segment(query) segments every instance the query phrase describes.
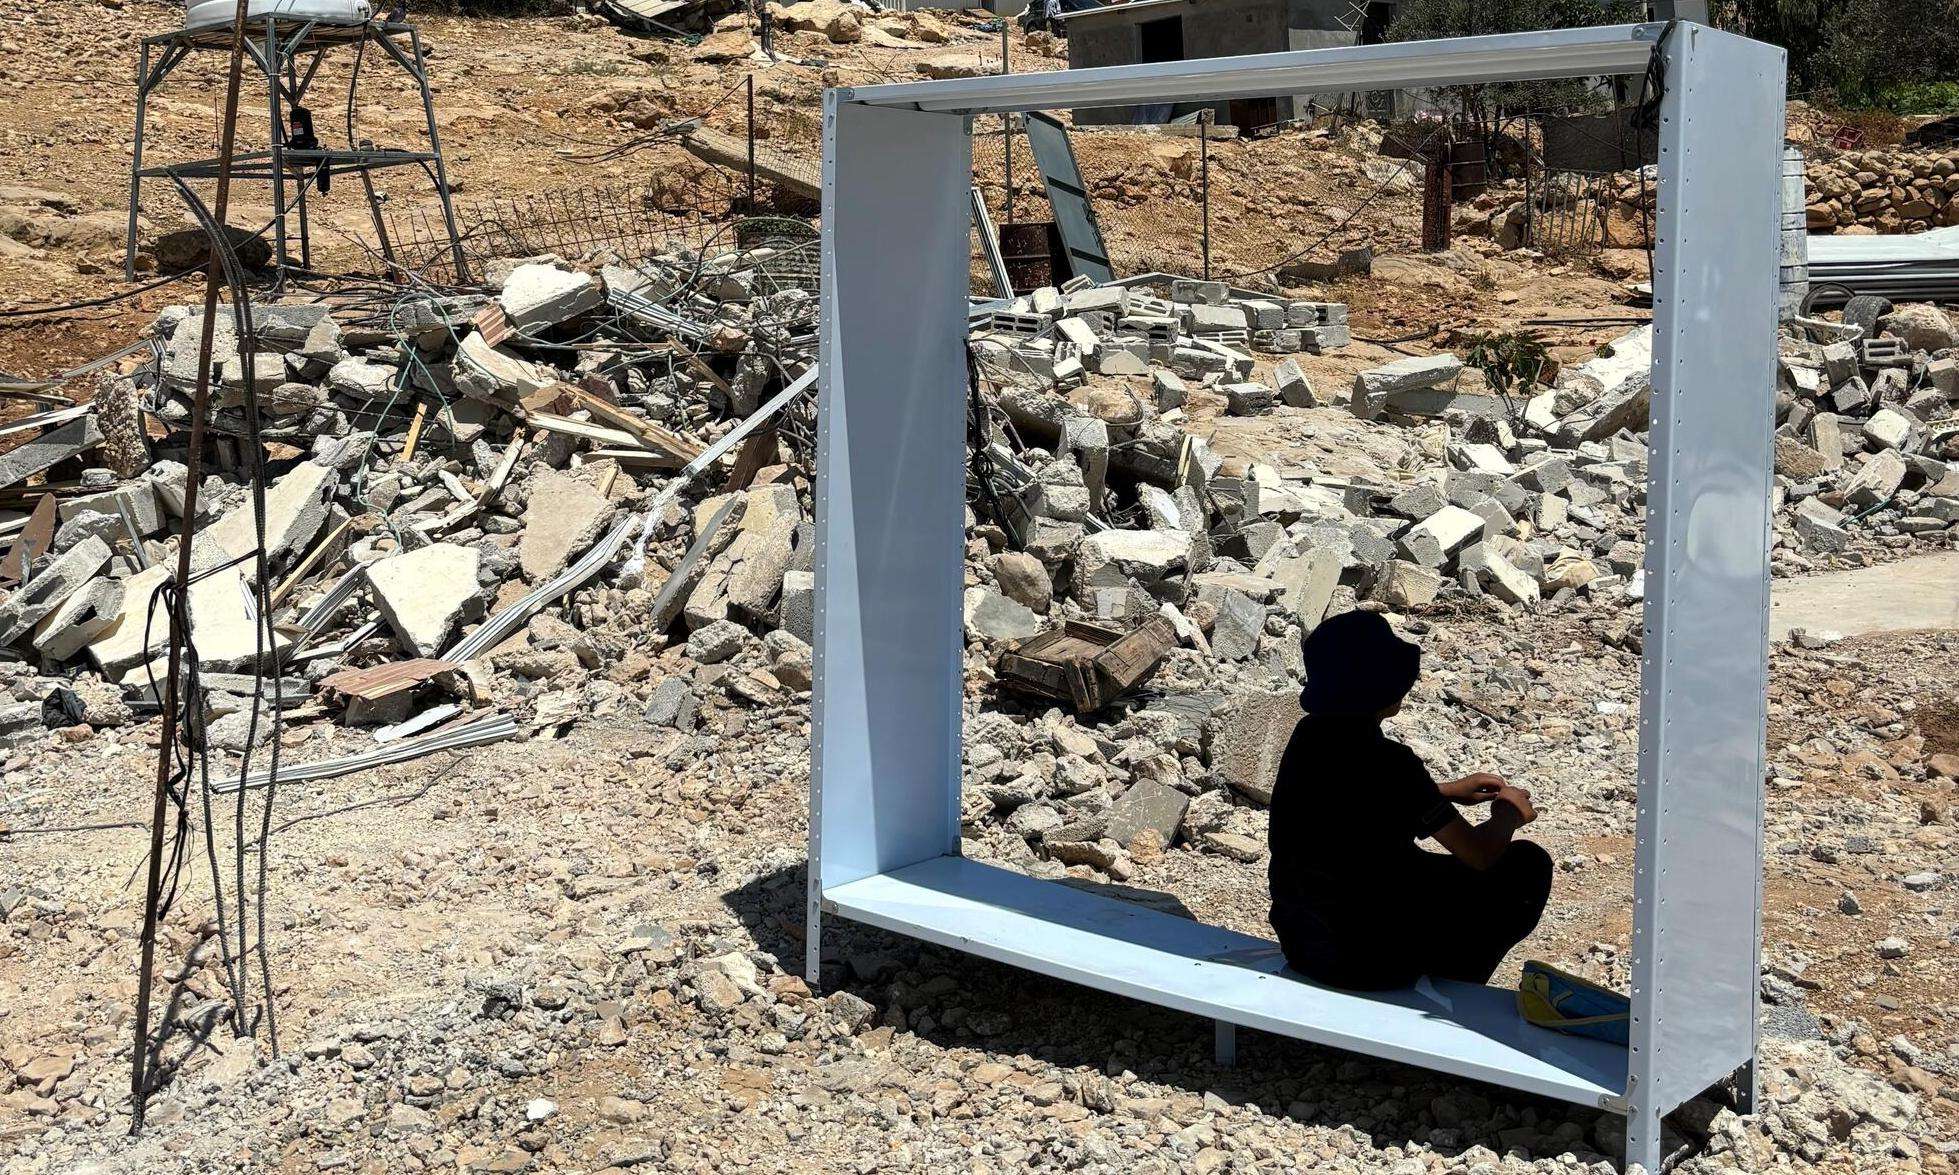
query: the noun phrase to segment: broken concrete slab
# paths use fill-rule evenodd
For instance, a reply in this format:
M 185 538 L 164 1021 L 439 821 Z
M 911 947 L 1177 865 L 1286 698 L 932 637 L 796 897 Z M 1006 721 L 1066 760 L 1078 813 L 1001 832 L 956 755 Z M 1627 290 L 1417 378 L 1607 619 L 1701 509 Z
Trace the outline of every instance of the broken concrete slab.
M 1442 588 L 1442 577 L 1435 570 L 1404 560 L 1396 559 L 1388 562 L 1376 577 L 1370 595 L 1375 599 L 1395 608 L 1417 607 L 1433 602 Z
M 1227 589 L 1220 594 L 1217 615 L 1209 637 L 1214 656 L 1223 661 L 1243 661 L 1255 655 L 1264 629 L 1265 607 L 1242 592 Z
M 400 372 L 394 367 L 357 358 L 347 358 L 334 365 L 326 374 L 325 383 L 329 392 L 365 403 L 387 400 L 395 391 Z
M 0 488 L 12 486 L 48 469 L 62 461 L 93 449 L 102 443 L 103 435 L 95 416 L 91 413 L 50 430 L 0 456 Z
M 111 549 L 101 538 L 92 536 L 83 540 L 32 577 L 25 586 L 8 595 L 0 605 L 0 645 L 11 644 L 58 608 L 66 600 L 84 587 L 110 559 Z
M 1481 537 L 1485 524 L 1484 518 L 1473 511 L 1452 505 L 1445 506 L 1408 530 L 1399 540 L 1399 548 L 1412 562 L 1427 568 L 1439 567 L 1464 546 Z
M 1893 449 L 1885 449 L 1869 457 L 1843 489 L 1844 499 L 1852 508 L 1862 510 L 1872 509 L 1890 500 L 1901 488 L 1909 468 L 1904 458 Z
M 963 599 L 964 630 L 970 635 L 991 643 L 1026 639 L 1037 635 L 1043 627 L 1042 616 L 993 588 L 977 586 L 966 589 Z
M 604 304 L 604 295 L 597 281 L 589 275 L 548 263 L 531 263 L 518 266 L 507 278 L 498 298 L 509 324 L 519 332 L 530 333 L 556 325 Z
M 1392 393 L 1440 386 L 1453 382 L 1462 372 L 1462 362 L 1454 356 L 1445 354 L 1407 358 L 1359 373 L 1356 377 L 1350 407 L 1355 414 L 1365 419 L 1372 419 L 1382 411 L 1387 397 Z
M 1189 797 L 1175 788 L 1151 779 L 1140 779 L 1116 798 L 1106 813 L 1102 834 L 1127 848 L 1144 832 L 1153 832 L 1163 847 L 1172 844 L 1189 804 Z
M 1527 606 L 1540 600 L 1541 590 L 1537 580 L 1510 562 L 1490 543 L 1478 542 L 1465 549 L 1460 556 L 1460 565 L 1463 570 L 1476 576 L 1483 588 L 1504 602 L 1520 606 Z
M 794 555 L 794 542 L 799 523 L 795 516 L 777 516 L 768 530 L 747 530 L 737 541 L 741 547 L 739 562 L 729 570 L 725 588 L 729 606 L 751 616 L 762 618 L 768 617 Z
M 319 532 L 331 512 L 331 497 L 338 480 L 336 471 L 309 461 L 302 462 L 275 481 L 265 493 L 264 547 L 268 562 L 275 567 L 307 546 Z M 253 505 L 248 498 L 199 535 L 233 557 L 245 556 L 259 547 Z
M 1134 578 L 1147 585 L 1183 568 L 1189 554 L 1192 538 L 1191 533 L 1174 530 L 1156 530 L 1146 531 L 1113 529 L 1083 537 L 1077 549 L 1077 576 L 1084 580 L 1091 579 L 1104 568 L 1112 568 L 1124 577 Z
M 557 575 L 574 557 L 587 549 L 613 518 L 615 505 L 584 477 L 548 469 L 539 470 L 531 483 L 522 532 L 517 545 L 518 562 L 526 578 L 538 584 Z
M 446 543 L 433 543 L 420 549 L 386 557 L 368 566 L 367 576 L 377 605 L 404 649 L 418 657 L 437 657 L 450 635 L 474 608 L 480 590 L 476 579 L 481 553 L 475 548 Z
M 120 619 L 125 588 L 123 581 L 109 578 L 98 578 L 90 581 L 36 625 L 32 646 L 50 661 L 63 661 L 75 656 Z
M 1237 793 L 1260 804 L 1270 804 L 1279 763 L 1289 739 L 1302 714 L 1297 693 L 1291 690 L 1258 690 L 1236 698 L 1212 744 L 1212 768 L 1219 779 Z
M 491 346 L 480 333 L 471 333 L 459 345 L 450 369 L 456 388 L 463 394 L 507 402 L 515 402 L 558 381 L 556 373 L 544 366 L 527 362 L 505 349 Z

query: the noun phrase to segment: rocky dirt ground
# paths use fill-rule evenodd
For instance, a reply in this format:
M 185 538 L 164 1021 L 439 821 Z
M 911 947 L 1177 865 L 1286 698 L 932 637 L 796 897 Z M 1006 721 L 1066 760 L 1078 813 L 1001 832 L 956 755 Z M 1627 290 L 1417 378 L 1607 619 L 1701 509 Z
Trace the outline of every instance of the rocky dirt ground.
M 1235 1069 L 1215 1067 L 1207 1023 L 860 929 L 837 927 L 818 992 L 799 979 L 809 726 L 806 699 L 746 700 L 710 687 L 723 671 L 667 652 L 657 668 L 701 683 L 698 729 L 656 726 L 631 705 L 601 706 L 515 742 L 281 791 L 273 816 L 267 937 L 280 1054 L 212 1020 L 222 1000 L 207 864 L 195 846 L 161 956 L 183 975 L 173 1069 L 142 1136 L 129 1140 L 128 1042 L 156 722 L 103 722 L 4 753 L 0 810 L 0 1153 L 21 1172 L 205 1170 L 981 1170 L 1491 1172 L 1616 1170 L 1618 1119 L 1248 1032 Z M 1764 1111 L 1747 1119 L 1707 1102 L 1677 1117 L 1687 1170 L 1950 1171 L 1959 1143 L 1953 795 L 1959 760 L 1959 633 L 1918 632 L 1778 645 L 1772 664 L 1764 941 Z M 1545 815 L 1532 831 L 1560 864 L 1553 912 L 1498 979 L 1529 955 L 1610 983 L 1626 983 L 1638 660 L 1636 610 L 1571 596 L 1530 614 L 1456 596 L 1404 612 L 1434 671 L 1395 726 L 1440 771 L 1498 770 L 1531 787 Z M 707 107 L 742 71 L 687 47 L 628 37 L 596 20 L 492 21 L 426 16 L 444 130 L 463 195 L 635 178 L 675 149 L 594 166 L 571 156 Z M 0 307 L 117 291 L 124 150 L 134 38 L 174 16 L 172 5 L 80 3 L 36 8 L 0 32 Z M 1352 305 L 1356 335 L 1380 337 L 1512 324 L 1534 315 L 1612 313 L 1637 257 L 1568 266 L 1469 243 L 1441 257 L 1410 257 L 1412 197 L 1390 192 L 1332 238 L 1386 253 L 1372 278 L 1318 292 Z M 1250 267 L 1336 225 L 1379 183 L 1344 143 L 1298 134 L 1214 149 L 1220 259 Z M 756 91 L 782 144 L 811 144 L 819 86 L 914 76 L 919 60 L 997 54 L 997 35 L 951 19 L 907 46 L 785 32 L 783 48 L 815 63 L 764 70 Z M 1264 928 L 1264 861 L 1219 837 L 1072 876 L 1256 934 Z M 1410 451 L 1338 410 L 1231 419 L 1193 408 L 1193 426 L 1224 456 L 1390 468 Z M 1071 719 L 997 697 L 976 658 L 969 680 L 969 760 L 977 777 L 1110 753 Z M 0 369 L 40 375 L 122 345 L 188 286 L 103 309 L 0 326 Z M 1081 150 L 1108 197 L 1157 208 L 1190 168 L 1190 145 L 1097 134 Z M 203 68 L 159 114 L 162 146 L 190 151 L 211 133 L 216 73 Z M 972 819 L 967 854 L 1060 873 L 1000 821 Z M 581 680 L 643 692 L 658 640 L 580 669 Z M 1315 379 L 1338 382 L 1395 355 L 1367 343 L 1308 364 Z M 293 758 L 325 757 L 366 737 L 319 724 L 291 731 Z M 1202 830 L 1263 842 L 1264 811 L 1226 802 Z M 395 93 L 358 109 L 360 125 L 406 134 L 414 115 Z M 1554 331 L 1564 357 L 1582 357 L 1616 328 Z M 1015 33 L 1019 69 L 1062 64 Z M 5 663 L 0 688 L 27 691 L 33 674 Z M 1910 540 L 1850 552 L 1879 559 Z M 710 122 L 739 127 L 725 102 Z

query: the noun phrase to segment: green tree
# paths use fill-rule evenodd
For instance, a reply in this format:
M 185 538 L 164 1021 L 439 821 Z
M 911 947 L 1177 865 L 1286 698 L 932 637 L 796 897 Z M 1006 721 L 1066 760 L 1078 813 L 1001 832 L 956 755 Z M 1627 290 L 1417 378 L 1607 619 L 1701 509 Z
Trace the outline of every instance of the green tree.
M 1402 0 L 1386 33 L 1390 41 L 1414 41 L 1636 22 L 1645 18 L 1643 0 Z M 1575 107 L 1595 103 L 1599 95 L 1578 80 L 1457 87 L 1449 91 L 1472 121 L 1487 128 L 1496 110 L 1526 108 Z

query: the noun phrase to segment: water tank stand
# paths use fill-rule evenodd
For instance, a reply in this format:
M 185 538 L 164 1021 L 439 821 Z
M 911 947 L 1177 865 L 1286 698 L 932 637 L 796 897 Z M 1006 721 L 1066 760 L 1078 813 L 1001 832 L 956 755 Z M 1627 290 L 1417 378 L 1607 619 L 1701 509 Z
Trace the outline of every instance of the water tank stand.
M 280 281 L 289 273 L 312 268 L 308 194 L 322 173 L 346 176 L 365 187 L 378 241 L 388 240 L 369 179 L 371 172 L 392 167 L 420 167 L 429 177 L 439 197 L 457 282 L 470 280 L 460 241 L 419 33 L 410 22 L 341 24 L 265 16 L 247 20 L 246 53 L 265 81 L 269 149 L 234 155 L 232 175 L 237 179 L 267 181 L 273 188 L 272 251 Z M 350 47 L 376 50 L 375 60 L 392 62 L 415 82 L 422 104 L 427 142 L 425 151 L 381 148 L 366 142 L 351 142 L 340 148 L 293 141 L 288 121 L 291 109 L 303 106 L 327 53 Z M 213 158 L 144 166 L 148 98 L 195 52 L 229 52 L 233 25 L 178 30 L 143 39 L 139 54 L 125 254 L 125 278 L 134 281 L 142 182 L 146 178 L 215 178 L 220 162 Z

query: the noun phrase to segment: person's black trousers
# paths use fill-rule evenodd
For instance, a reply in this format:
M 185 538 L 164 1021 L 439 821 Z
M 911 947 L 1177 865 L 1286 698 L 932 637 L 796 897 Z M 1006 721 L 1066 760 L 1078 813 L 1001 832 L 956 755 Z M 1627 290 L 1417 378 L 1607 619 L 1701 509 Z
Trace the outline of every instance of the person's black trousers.
M 1407 910 L 1381 910 L 1363 926 L 1329 928 L 1311 918 L 1289 919 L 1275 915 L 1275 928 L 1290 967 L 1318 982 L 1351 990 L 1386 990 L 1410 985 L 1422 976 L 1486 984 L 1507 953 L 1534 930 L 1548 902 L 1554 869 L 1549 853 L 1535 843 L 1515 840 L 1489 869 L 1477 870 L 1449 855 L 1425 854 L 1420 867 L 1422 875 L 1409 891 L 1420 896 Z

